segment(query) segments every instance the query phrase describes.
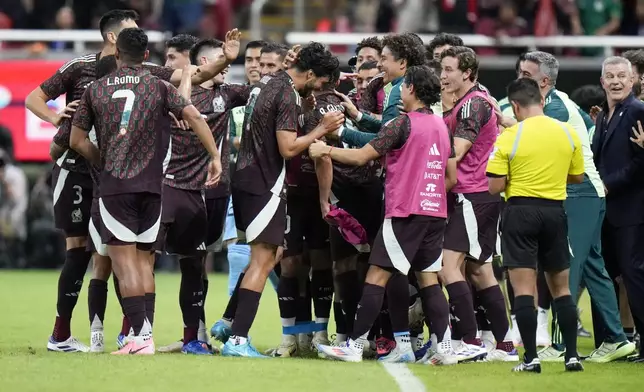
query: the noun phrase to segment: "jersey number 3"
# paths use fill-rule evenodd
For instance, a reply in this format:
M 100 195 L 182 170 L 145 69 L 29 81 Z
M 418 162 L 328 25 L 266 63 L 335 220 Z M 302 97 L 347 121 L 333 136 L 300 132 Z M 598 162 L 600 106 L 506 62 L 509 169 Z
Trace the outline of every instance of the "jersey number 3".
M 134 102 L 136 98 L 135 94 L 132 90 L 126 89 L 116 90 L 112 95 L 112 99 L 120 99 L 125 98 L 125 104 L 121 115 L 121 119 L 119 127 L 119 135 L 125 135 L 128 129 L 129 124 Z

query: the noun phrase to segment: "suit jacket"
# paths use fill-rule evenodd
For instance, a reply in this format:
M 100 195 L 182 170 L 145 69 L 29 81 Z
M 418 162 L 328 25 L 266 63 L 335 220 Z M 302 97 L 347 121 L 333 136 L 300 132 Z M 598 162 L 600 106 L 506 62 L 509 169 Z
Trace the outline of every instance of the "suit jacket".
M 610 224 L 618 227 L 635 225 L 644 223 L 644 150 L 630 140 L 633 127 L 637 128 L 638 119 L 644 127 L 644 104 L 632 94 L 617 106 L 610 121 L 605 121 L 609 111 L 606 106 L 598 115 L 596 122 L 596 129 L 592 143 L 592 149 L 596 166 L 608 192 L 606 199 L 607 203 L 606 216 Z

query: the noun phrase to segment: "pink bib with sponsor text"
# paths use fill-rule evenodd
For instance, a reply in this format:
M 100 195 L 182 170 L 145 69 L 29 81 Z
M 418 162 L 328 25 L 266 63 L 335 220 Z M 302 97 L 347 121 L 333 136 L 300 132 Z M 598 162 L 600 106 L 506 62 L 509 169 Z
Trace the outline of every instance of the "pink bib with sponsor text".
M 451 153 L 451 146 L 449 132 L 441 117 L 435 115 L 415 112 L 409 112 L 408 116 L 411 124 L 411 133 L 402 148 L 387 153 L 386 158 L 387 175 L 385 181 L 385 218 L 406 217 L 410 215 L 422 215 L 446 218 L 447 214 L 445 175 L 448 160 Z

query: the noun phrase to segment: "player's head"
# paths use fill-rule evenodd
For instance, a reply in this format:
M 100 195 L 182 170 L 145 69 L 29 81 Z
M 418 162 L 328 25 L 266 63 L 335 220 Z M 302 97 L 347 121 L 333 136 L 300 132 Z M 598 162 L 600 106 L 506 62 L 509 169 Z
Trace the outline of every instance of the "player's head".
M 353 67 L 356 70 L 360 69 L 361 65 L 366 62 L 376 61 L 377 63 L 380 59 L 380 55 L 382 50 L 382 42 L 380 38 L 374 36 L 366 38 L 359 42 L 355 50 L 355 56 L 349 62 L 349 66 Z
M 190 59 L 192 64 L 199 66 L 215 62 L 224 58 L 223 47 L 223 42 L 216 39 L 202 39 L 195 44 L 190 51 Z M 228 68 L 227 68 L 219 74 L 212 80 L 217 84 L 223 84 Z
M 266 75 L 275 73 L 283 69 L 283 61 L 289 50 L 288 46 L 281 44 L 271 42 L 266 44 L 261 50 L 259 64 L 260 76 L 262 77 Z
M 614 102 L 620 102 L 627 98 L 632 91 L 634 83 L 633 76 L 634 72 L 630 61 L 623 57 L 617 56 L 612 56 L 605 59 L 602 65 L 601 81 L 603 89 L 606 93 L 607 100 Z
M 439 33 L 433 38 L 428 47 L 428 51 L 432 54 L 433 58 L 439 59 L 442 52 L 451 47 L 464 45 L 463 40 L 458 36 L 453 34 L 445 33 Z
M 401 90 L 401 97 L 406 111 L 412 111 L 418 108 L 419 105 L 429 107 L 441 101 L 441 84 L 439 79 L 435 72 L 429 67 L 425 65 L 420 65 L 407 68 Z
M 368 84 L 379 72 L 378 65 L 378 61 L 369 61 L 367 62 L 363 62 L 357 72 L 357 76 L 355 82 L 356 87 L 358 94 L 362 94 L 366 88 Z
M 192 35 L 186 34 L 180 34 L 173 37 L 166 42 L 166 50 L 165 57 L 166 59 L 165 66 L 175 69 L 180 69 L 190 64 L 190 49 L 198 42 L 198 38 Z
M 115 45 L 120 32 L 127 28 L 133 28 L 138 27 L 136 21 L 138 20 L 139 16 L 137 12 L 132 10 L 113 10 L 109 11 L 102 16 L 99 22 L 99 28 L 105 44 Z
M 322 84 L 321 88 L 317 91 L 331 92 L 334 91 L 337 87 L 340 81 L 340 77 L 341 73 L 339 66 L 337 69 L 333 71 L 329 77 L 329 78 L 328 82 Z
M 519 78 L 509 83 L 507 87 L 507 93 L 508 99 L 512 107 L 515 117 L 518 121 L 522 121 L 536 111 L 542 110 L 543 106 L 543 98 L 538 84 L 534 79 L 528 78 Z
M 385 83 L 389 83 L 395 79 L 404 76 L 408 67 L 425 64 L 425 49 L 423 45 L 419 44 L 418 39 L 413 37 L 409 34 L 398 34 L 396 35 L 390 35 L 383 38 L 383 47 L 379 64 L 380 69 L 384 72 L 384 79 Z
M 441 70 L 442 72 L 441 64 L 440 60 L 432 58 L 427 60 L 426 65 L 436 73 L 436 74 L 440 79 Z
M 115 56 L 119 67 L 138 65 L 142 64 L 147 58 L 149 53 L 147 48 L 148 42 L 148 37 L 142 29 L 138 28 L 127 28 L 121 31 L 116 42 L 116 51 Z
M 534 51 L 532 52 L 525 53 L 523 61 L 520 61 L 519 78 L 530 78 L 535 80 L 538 84 L 542 92 L 547 92 L 556 85 L 559 68 L 558 60 L 550 53 L 539 51 Z
M 97 64 L 96 69 L 96 74 L 97 80 L 117 70 L 118 66 L 115 55 L 107 55 L 102 57 Z
M 261 49 L 268 43 L 262 40 L 256 40 L 254 41 L 250 41 L 246 46 L 244 56 L 244 60 L 245 72 L 248 82 L 252 84 L 257 82 L 261 79 L 260 68 L 260 63 Z
M 479 62 L 475 53 L 471 48 L 462 46 L 455 46 L 447 49 L 441 53 L 441 81 L 443 89 L 446 93 L 451 93 L 462 92 L 463 89 L 469 89 L 471 85 L 475 82 L 478 76 Z
M 295 87 L 302 96 L 307 96 L 314 90 L 319 90 L 330 81 L 334 73 L 339 67 L 339 61 L 334 55 L 321 44 L 316 42 L 311 42 L 310 44 L 302 48 L 298 54 L 297 59 L 289 71 L 294 83 Z
M 630 61 L 633 69 L 634 77 L 634 86 L 633 90 L 636 96 L 642 98 L 644 91 L 644 50 L 640 49 L 636 50 L 630 50 L 623 53 L 622 56 L 623 57 Z
M 593 106 L 598 106 L 602 105 L 606 98 L 606 94 L 600 85 L 585 85 L 580 87 L 573 91 L 570 95 L 570 99 L 578 105 L 584 112 L 589 113 Z

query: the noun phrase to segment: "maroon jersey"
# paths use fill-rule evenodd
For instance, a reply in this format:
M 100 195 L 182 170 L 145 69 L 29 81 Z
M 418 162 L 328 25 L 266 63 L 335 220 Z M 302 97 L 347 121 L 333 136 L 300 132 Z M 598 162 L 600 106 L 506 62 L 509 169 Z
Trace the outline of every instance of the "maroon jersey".
M 83 95 L 73 124 L 86 131 L 95 126 L 97 140 L 101 155 L 100 196 L 142 192 L 161 193 L 162 174 L 169 158 L 170 123 L 169 112 L 179 117 L 188 103 L 172 85 L 154 76 L 145 67 L 124 67 L 92 84 Z
M 209 89 L 198 86 L 192 87 L 191 101 L 203 116 L 210 128 L 220 151 L 223 171 L 219 185 L 215 188 L 207 190 L 207 195 L 211 198 L 223 197 L 229 194 L 230 175 L 229 171 L 230 147 L 228 137 L 230 110 L 235 107 L 244 105 L 249 97 L 251 87 L 246 85 L 230 84 L 226 84 Z M 190 190 L 203 190 L 207 175 L 207 167 L 210 160 L 210 156 L 195 133 L 190 130 L 186 131 L 173 126 L 171 132 L 172 152 L 171 159 L 165 174 L 164 183 L 174 188 Z
M 249 193 L 260 195 L 270 191 L 277 181 L 286 164 L 279 150 L 276 133 L 280 130 L 296 132 L 298 127 L 298 118 L 301 111 L 301 97 L 294 87 L 292 80 L 286 71 L 281 71 L 269 80 L 256 97 L 250 116 L 244 120 L 245 126 L 242 137 L 234 175 L 232 181 L 232 186 Z

